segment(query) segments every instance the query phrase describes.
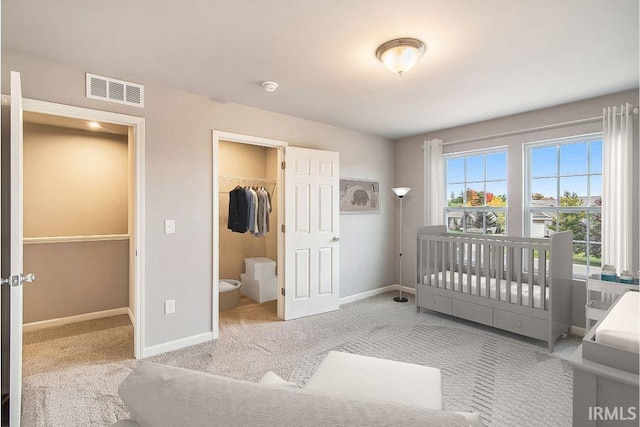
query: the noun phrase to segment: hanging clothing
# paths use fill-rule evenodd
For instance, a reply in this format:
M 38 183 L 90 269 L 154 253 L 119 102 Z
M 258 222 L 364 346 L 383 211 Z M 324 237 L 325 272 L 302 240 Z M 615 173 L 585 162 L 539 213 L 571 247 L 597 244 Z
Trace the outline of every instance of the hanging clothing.
M 248 205 L 246 191 L 240 187 L 236 187 L 235 189 L 229 192 L 229 204 L 228 227 L 232 231 L 240 233 L 244 233 L 247 231 L 248 215 Z
M 247 187 L 245 190 L 247 197 L 248 208 L 247 211 L 247 230 L 252 233 L 255 232 L 256 226 L 257 196 L 255 192 L 252 188 Z
M 254 234 L 258 237 L 264 236 L 268 233 L 269 229 L 269 214 L 272 210 L 270 200 L 270 195 L 264 188 L 260 188 L 256 191 L 258 198 L 257 223 L 257 229 Z

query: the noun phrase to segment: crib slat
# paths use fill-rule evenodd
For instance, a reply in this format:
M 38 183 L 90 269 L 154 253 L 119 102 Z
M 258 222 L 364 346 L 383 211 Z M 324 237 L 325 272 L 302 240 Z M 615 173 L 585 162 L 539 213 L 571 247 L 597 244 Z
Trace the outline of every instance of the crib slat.
M 506 287 L 505 293 L 506 299 L 508 302 L 510 298 L 511 282 L 513 279 L 513 247 L 506 247 L 507 254 L 506 265 Z
M 495 285 L 496 283 L 494 294 L 491 298 L 498 299 L 498 295 L 500 295 L 500 255 L 502 252 L 502 246 L 494 245 L 493 250 L 493 276 L 495 279 Z
M 533 307 L 533 303 L 534 299 L 533 297 L 534 283 L 534 250 L 529 248 L 528 264 L 527 269 L 528 267 L 528 286 L 529 290 L 528 305 L 529 307 Z
M 447 287 L 447 278 L 446 273 L 447 269 L 446 265 L 447 259 L 447 248 L 450 244 L 447 242 L 443 242 L 441 250 L 441 263 L 442 281 L 442 285 L 441 287 L 446 289 Z
M 473 271 L 473 260 L 475 255 L 474 248 L 472 243 L 468 243 L 468 248 L 469 248 L 468 252 L 467 267 L 466 273 L 467 271 L 467 294 L 471 294 L 471 282 Z
M 540 288 L 541 293 L 540 304 L 540 308 L 544 310 L 544 288 L 546 264 L 546 250 L 539 250 L 538 255 L 538 279 L 537 283 Z
M 491 272 L 491 260 L 492 256 L 491 249 L 492 249 L 491 245 L 485 244 L 484 247 L 485 254 L 483 262 L 484 266 L 485 273 L 484 271 L 485 283 L 485 295 L 488 299 L 490 296 Z
M 451 290 L 456 290 L 455 287 L 455 276 L 454 278 L 455 270 L 454 255 L 454 251 L 457 246 L 457 242 L 453 241 L 449 246 L 449 258 L 448 273 L 450 278 L 449 279 Z
M 431 284 L 431 277 L 432 271 L 431 267 L 430 248 L 432 244 L 432 241 L 428 240 L 426 241 L 422 241 L 425 246 L 425 251 L 426 269 L 424 278 L 425 284 L 430 286 Z
M 524 248 L 519 248 L 516 253 L 517 285 L 516 304 L 521 305 L 522 303 L 522 286 L 523 264 L 523 254 Z M 508 301 L 511 302 L 511 291 L 509 288 Z
M 476 243 L 476 289 L 475 293 L 476 295 L 480 295 L 480 286 L 482 273 L 481 269 L 482 265 L 482 258 L 484 250 L 483 249 L 482 245 L 480 243 Z
M 458 282 L 460 287 L 459 291 L 463 293 L 463 286 L 464 288 L 463 280 L 463 276 L 465 256 L 465 252 L 466 245 L 464 242 L 460 242 L 458 250 L 459 250 L 458 257 Z

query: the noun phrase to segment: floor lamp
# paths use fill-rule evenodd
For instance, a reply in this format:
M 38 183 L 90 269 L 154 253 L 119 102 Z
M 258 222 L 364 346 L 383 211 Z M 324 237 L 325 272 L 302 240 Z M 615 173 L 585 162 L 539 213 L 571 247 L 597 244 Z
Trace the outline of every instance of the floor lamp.
M 403 197 L 412 189 L 408 187 L 396 187 L 391 190 L 399 197 L 400 201 L 400 234 L 399 269 L 399 278 L 400 292 L 399 296 L 394 298 L 394 301 L 403 303 L 408 301 L 407 298 L 402 296 L 402 271 L 403 249 Z

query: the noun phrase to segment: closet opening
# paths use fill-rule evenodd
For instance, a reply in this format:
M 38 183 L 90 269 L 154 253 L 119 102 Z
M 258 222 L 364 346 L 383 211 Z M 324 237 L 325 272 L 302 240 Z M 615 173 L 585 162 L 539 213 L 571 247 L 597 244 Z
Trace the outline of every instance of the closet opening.
M 134 150 L 135 144 L 134 127 L 26 111 L 24 117 L 23 165 L 24 181 L 24 270 L 35 273 L 36 281 L 24 287 L 23 364 L 25 379 L 37 372 L 67 369 L 107 357 L 115 360 L 132 359 L 136 354 L 134 339 L 136 289 L 134 232 L 135 206 L 134 193 L 135 173 Z
M 268 322 L 282 320 L 283 302 L 281 292 L 284 276 L 281 226 L 283 217 L 282 206 L 281 171 L 284 143 L 239 135 L 214 133 L 214 269 L 212 290 L 214 295 L 214 337 L 217 337 L 218 327 L 223 330 L 234 325 Z

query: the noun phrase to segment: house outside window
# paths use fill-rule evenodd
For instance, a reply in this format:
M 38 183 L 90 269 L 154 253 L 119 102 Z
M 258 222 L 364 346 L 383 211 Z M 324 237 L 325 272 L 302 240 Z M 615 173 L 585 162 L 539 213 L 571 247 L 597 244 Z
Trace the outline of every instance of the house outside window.
M 507 157 L 506 148 L 494 149 L 470 152 L 444 156 L 445 195 L 444 210 L 445 221 L 448 231 L 453 232 L 479 233 L 486 234 L 507 234 Z
M 601 216 L 602 194 L 602 134 L 592 134 L 578 137 L 566 138 L 543 142 L 527 144 L 525 151 L 525 216 L 525 232 L 528 237 L 544 238 L 561 231 L 570 230 L 574 233 L 573 258 L 573 270 L 575 278 L 584 278 L 601 270 Z

